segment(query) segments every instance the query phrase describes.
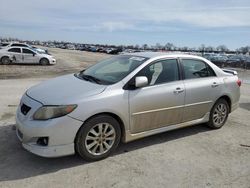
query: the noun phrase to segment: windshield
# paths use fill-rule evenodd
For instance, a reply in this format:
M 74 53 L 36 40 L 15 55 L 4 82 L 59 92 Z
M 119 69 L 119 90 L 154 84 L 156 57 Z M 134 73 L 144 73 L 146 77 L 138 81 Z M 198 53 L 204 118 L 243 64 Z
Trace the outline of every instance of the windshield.
M 148 58 L 136 56 L 128 55 L 124 55 L 120 56 L 116 56 L 102 61 L 81 72 L 75 75 L 78 77 L 89 81 L 95 82 L 99 84 L 103 84 L 107 85 L 116 83 L 124 78 L 136 68 L 148 59 Z
M 35 48 L 33 48 L 34 51 L 39 54 L 45 54 L 47 53 L 43 53 Z

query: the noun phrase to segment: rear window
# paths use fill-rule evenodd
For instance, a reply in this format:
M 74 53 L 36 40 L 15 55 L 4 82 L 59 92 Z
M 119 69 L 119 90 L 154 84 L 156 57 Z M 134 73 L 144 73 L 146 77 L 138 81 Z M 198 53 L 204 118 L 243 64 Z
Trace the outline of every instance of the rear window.
M 11 46 L 26 47 L 28 46 L 24 44 L 11 44 Z
M 8 52 L 21 53 L 21 49 L 19 48 L 12 48 L 8 50 Z

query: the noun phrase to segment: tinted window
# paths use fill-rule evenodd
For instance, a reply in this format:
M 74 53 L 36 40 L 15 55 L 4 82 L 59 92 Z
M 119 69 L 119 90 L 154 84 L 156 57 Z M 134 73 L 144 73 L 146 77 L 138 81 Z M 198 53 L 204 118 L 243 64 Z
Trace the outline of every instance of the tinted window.
M 183 68 L 185 79 L 189 79 L 200 78 L 204 77 L 215 76 L 215 74 L 211 67 L 208 66 L 205 62 L 198 60 L 186 59 L 182 59 L 181 63 L 183 67 Z
M 169 59 L 167 60 L 162 60 L 147 66 L 140 71 L 137 75 L 138 76 L 146 76 L 148 79 L 149 85 L 154 85 L 179 80 L 179 76 L 178 69 L 177 60 L 173 59 Z
M 29 54 L 33 54 L 35 53 L 30 50 L 28 49 L 23 49 L 23 53 Z
M 12 44 L 11 46 L 26 47 L 28 46 L 24 44 Z
M 3 47 L 8 45 L 8 43 L 3 43 L 1 44 L 0 45 L 1 46 Z
M 10 52 L 21 53 L 21 49 L 19 48 L 12 48 L 7 51 Z

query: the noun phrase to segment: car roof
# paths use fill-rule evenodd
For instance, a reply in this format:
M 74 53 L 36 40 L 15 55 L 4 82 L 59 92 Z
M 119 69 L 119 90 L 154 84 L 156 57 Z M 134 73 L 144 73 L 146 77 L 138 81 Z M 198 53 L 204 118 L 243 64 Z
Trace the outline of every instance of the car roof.
M 11 46 L 6 48 L 0 49 L 2 50 L 6 50 L 7 51 L 14 48 L 26 49 L 30 50 L 34 52 L 35 52 L 37 51 L 33 49 L 28 47 L 18 46 Z
M 124 55 L 140 56 L 148 58 L 152 59 L 150 58 L 163 57 L 175 57 L 173 58 L 179 57 L 194 58 L 199 58 L 203 59 L 199 56 L 186 54 L 182 53 L 166 52 L 137 52 L 133 53 L 128 53 Z

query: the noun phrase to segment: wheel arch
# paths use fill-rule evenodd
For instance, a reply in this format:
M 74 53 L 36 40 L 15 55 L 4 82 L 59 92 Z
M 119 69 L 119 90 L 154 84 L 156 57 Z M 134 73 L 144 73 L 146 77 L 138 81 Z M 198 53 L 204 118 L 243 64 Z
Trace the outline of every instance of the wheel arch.
M 223 99 L 227 101 L 229 108 L 229 113 L 231 113 L 231 103 L 232 105 L 231 98 L 227 95 L 223 95 L 217 99 L 215 103 L 220 99 Z
M 84 121 L 82 125 L 78 130 L 76 134 L 75 139 L 76 141 L 76 138 L 78 134 L 78 133 L 83 125 L 85 124 L 85 122 L 89 121 L 91 119 L 95 118 L 96 116 L 105 115 L 110 116 L 116 120 L 117 120 L 120 126 L 121 132 L 121 140 L 119 141 L 124 142 L 125 142 L 125 126 L 123 121 L 117 114 L 110 112 L 100 112 L 102 113 L 98 113 L 91 116 Z
M 2 63 L 2 59 L 6 57 L 10 59 L 11 60 L 10 56 L 6 55 L 5 55 L 1 57 L 0 60 Z
M 45 59 L 48 61 L 49 65 L 50 63 L 49 59 L 45 57 L 41 57 L 39 61 L 39 64 L 41 64 L 41 62 L 44 58 Z

